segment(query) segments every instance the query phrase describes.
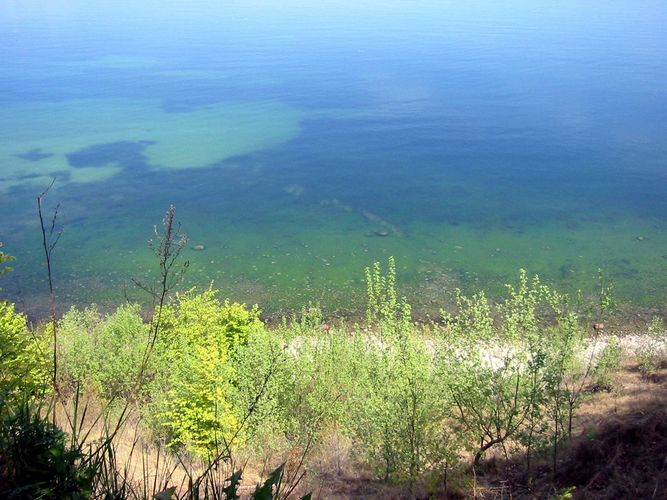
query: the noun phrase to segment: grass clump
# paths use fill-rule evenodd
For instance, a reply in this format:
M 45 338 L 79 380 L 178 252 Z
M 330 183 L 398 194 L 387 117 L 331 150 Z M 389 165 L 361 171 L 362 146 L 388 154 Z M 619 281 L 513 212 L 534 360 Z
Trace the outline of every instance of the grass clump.
M 660 368 L 664 357 L 665 343 L 667 340 L 667 334 L 663 320 L 659 316 L 654 316 L 648 326 L 646 335 L 642 338 L 641 342 L 636 351 L 639 369 L 645 378 L 650 379 L 655 376 L 657 372 Z

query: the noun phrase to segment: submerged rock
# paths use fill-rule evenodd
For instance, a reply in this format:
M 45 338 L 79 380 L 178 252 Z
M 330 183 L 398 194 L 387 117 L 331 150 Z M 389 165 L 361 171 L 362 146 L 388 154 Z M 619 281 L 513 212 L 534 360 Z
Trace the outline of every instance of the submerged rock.
M 367 234 L 366 236 L 371 237 L 386 237 L 390 235 L 390 232 L 386 230 L 377 230 Z
M 285 192 L 294 196 L 300 196 L 304 191 L 304 187 L 300 185 L 296 184 L 291 184 L 283 188 Z

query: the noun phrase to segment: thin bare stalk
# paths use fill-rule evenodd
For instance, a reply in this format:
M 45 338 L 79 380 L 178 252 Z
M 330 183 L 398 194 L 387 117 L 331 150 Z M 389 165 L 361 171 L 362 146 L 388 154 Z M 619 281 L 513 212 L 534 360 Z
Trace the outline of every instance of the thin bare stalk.
M 60 205 L 56 205 L 51 218 L 49 229 L 45 221 L 43 211 L 44 199 L 47 194 L 55 183 L 55 177 L 48 187 L 37 196 L 38 213 L 40 224 L 42 238 L 42 242 L 47 268 L 47 272 L 49 291 L 49 302 L 51 319 L 53 350 L 53 355 L 52 360 L 53 366 L 52 383 L 54 391 L 58 394 L 57 371 L 57 305 L 53 282 L 52 263 L 52 254 L 62 234 L 62 230 L 56 230 L 56 225 L 58 213 Z M 55 412 L 53 417 L 55 422 Z

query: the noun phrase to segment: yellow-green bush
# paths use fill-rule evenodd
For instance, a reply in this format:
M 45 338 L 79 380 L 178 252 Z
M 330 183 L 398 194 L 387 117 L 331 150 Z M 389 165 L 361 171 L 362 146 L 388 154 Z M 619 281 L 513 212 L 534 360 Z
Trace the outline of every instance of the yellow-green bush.
M 168 431 L 170 443 L 174 446 L 187 446 L 194 451 L 203 454 L 210 452 L 236 433 L 242 410 L 234 407 L 232 402 L 235 385 L 236 372 L 230 360 L 231 356 L 247 343 L 250 330 L 262 328 L 258 307 L 248 308 L 242 304 L 220 301 L 215 290 L 210 288 L 199 294 L 196 289 L 177 295 L 176 300 L 165 308 L 157 342 L 156 354 L 158 391 L 163 395 L 157 402 L 159 424 Z
M 12 303 L 0 301 L 0 395 L 7 397 L 19 391 L 29 392 L 43 388 L 48 376 L 47 352 L 48 346 L 41 338 L 28 330 L 26 318 L 23 314 L 17 313 Z

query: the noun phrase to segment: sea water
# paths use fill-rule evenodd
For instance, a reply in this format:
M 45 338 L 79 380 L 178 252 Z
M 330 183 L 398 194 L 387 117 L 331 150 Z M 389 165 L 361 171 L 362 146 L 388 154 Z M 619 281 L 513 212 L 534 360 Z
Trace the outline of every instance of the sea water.
M 176 1 L 3 0 L 0 9 L 0 241 L 17 259 L 14 272 L 1 278 L 2 294 L 38 315 L 45 305 L 46 277 L 35 197 L 55 180 L 46 197 L 47 219 L 58 204 L 57 230 L 63 233 L 53 253 L 54 275 L 60 305 L 147 299 L 131 282 L 155 279 L 155 259 L 145 244 L 171 204 L 189 241 L 181 257 L 191 262 L 183 287 L 214 285 L 225 297 L 258 304 L 271 313 L 319 301 L 329 310 L 364 309 L 364 267 L 394 255 L 403 292 L 423 311 L 445 302 L 455 287 L 501 293 L 503 283 L 515 280 L 521 267 L 562 289 L 592 291 L 601 267 L 622 300 L 641 305 L 663 303 L 667 293 L 667 30 L 667 5 L 664 1 L 594 0 L 464 0 Z

